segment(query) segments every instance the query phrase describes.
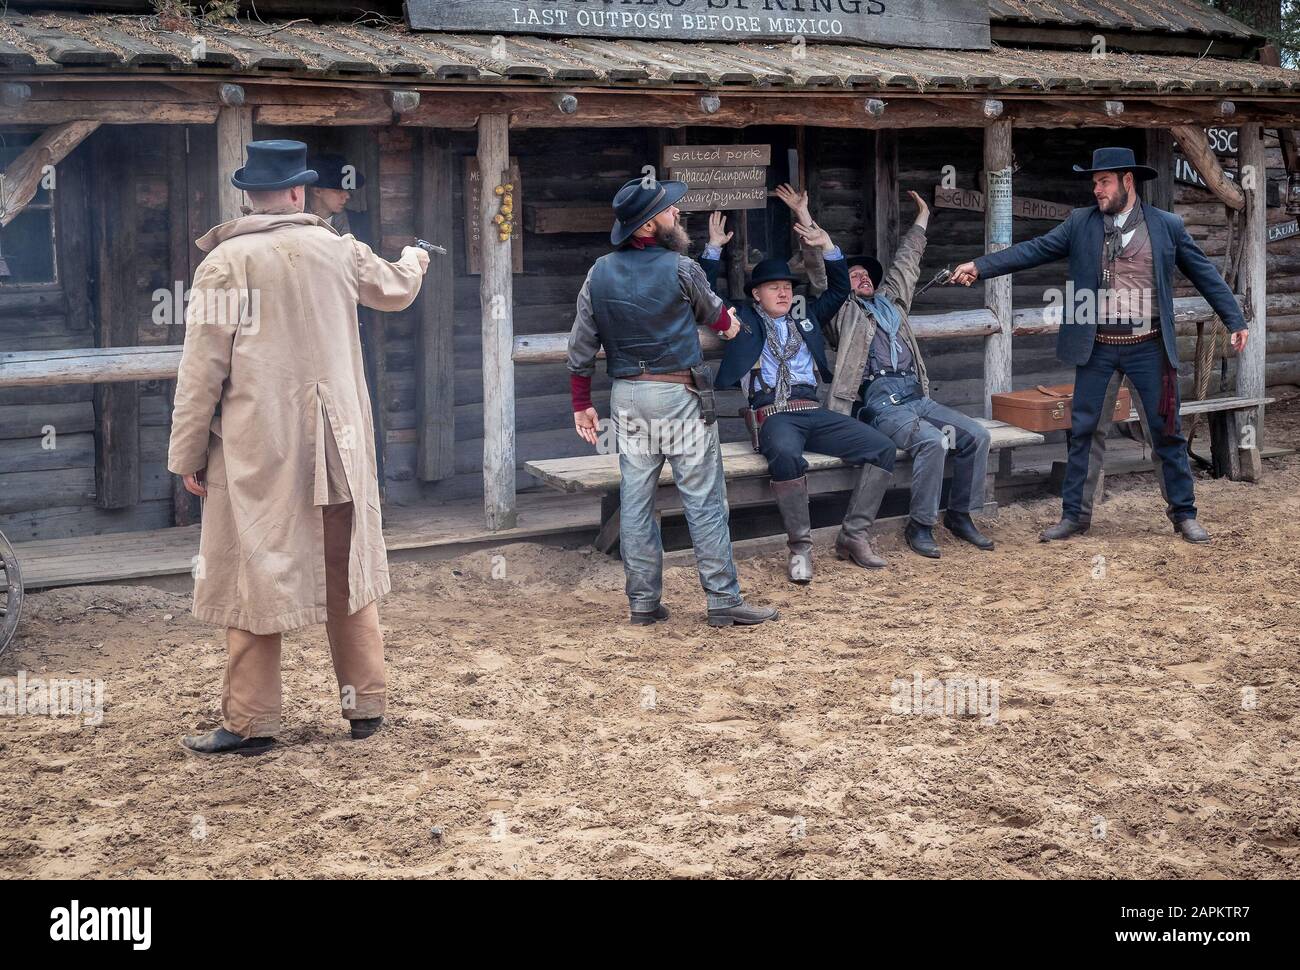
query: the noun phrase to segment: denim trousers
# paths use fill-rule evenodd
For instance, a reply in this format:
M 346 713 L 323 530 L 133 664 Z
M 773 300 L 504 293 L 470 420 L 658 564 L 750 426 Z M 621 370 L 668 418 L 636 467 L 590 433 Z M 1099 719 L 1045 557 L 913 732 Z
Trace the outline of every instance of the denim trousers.
M 698 395 L 686 385 L 671 382 L 614 380 L 611 395 L 611 414 L 617 437 L 621 476 L 620 503 L 620 546 L 626 577 L 625 587 L 632 611 L 652 611 L 659 605 L 662 594 L 663 541 L 655 514 L 655 500 L 662 466 L 667 460 L 682 503 L 694 550 L 700 581 L 710 609 L 728 608 L 742 602 L 733 556 L 729 528 L 729 512 L 717 425 L 704 425 Z
M 868 386 L 868 404 L 859 415 L 865 419 L 870 413 L 872 426 L 890 438 L 893 444 L 910 454 L 913 462 L 910 507 L 910 517 L 921 525 L 932 526 L 937 523 L 944 475 L 945 460 L 951 450 L 953 461 L 953 475 L 948 504 L 949 510 L 970 513 L 983 509 L 991 437 L 987 429 L 975 419 L 920 395 L 920 386 L 915 377 L 879 377 Z M 888 398 L 892 393 L 904 403 L 892 404 Z

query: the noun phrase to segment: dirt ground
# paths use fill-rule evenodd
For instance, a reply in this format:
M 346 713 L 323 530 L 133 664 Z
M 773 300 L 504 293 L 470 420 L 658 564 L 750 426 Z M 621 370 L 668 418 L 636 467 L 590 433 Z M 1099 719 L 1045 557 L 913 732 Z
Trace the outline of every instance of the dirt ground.
M 889 539 L 887 572 L 858 571 L 819 547 L 815 585 L 790 587 L 775 554 L 740 562 L 742 585 L 751 598 L 779 606 L 782 620 L 754 629 L 709 630 L 693 569 L 670 568 L 665 580 L 672 621 L 649 629 L 626 625 L 620 564 L 591 553 L 520 544 L 447 562 L 396 564 L 394 593 L 381 604 L 389 661 L 390 724 L 372 740 L 351 743 L 338 713 L 323 627 L 286 636 L 284 743 L 264 757 L 198 760 L 179 749 L 178 734 L 218 724 L 224 649 L 215 632 L 188 616 L 188 597 L 143 587 L 84 587 L 31 596 L 19 641 L 0 661 L 0 676 L 102 678 L 108 698 L 102 724 L 35 715 L 0 717 L 0 874 L 12 877 L 450 876 L 455 877 L 1300 877 L 1298 544 L 1300 540 L 1300 457 L 1267 461 L 1261 485 L 1199 480 L 1200 517 L 1216 538 L 1207 548 L 1174 537 L 1149 474 L 1114 479 L 1090 535 L 1064 544 L 1038 545 L 1035 532 L 1060 509 L 1055 499 L 1004 507 L 989 529 L 999 549 L 985 554 L 941 536 L 942 561 L 924 561 Z M 974 680 L 997 689 L 997 717 L 906 711 L 894 686 L 915 680 Z M 1295 404 L 1270 410 L 1271 442 L 1300 445 L 1300 409 Z

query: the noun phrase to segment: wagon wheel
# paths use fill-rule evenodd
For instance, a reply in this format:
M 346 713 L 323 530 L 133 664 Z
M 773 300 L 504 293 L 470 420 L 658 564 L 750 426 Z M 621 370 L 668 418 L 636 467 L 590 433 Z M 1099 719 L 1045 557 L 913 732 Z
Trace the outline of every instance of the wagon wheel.
M 23 586 L 21 574 L 16 555 L 12 547 L 2 533 L 0 533 L 0 655 L 4 652 L 14 637 L 21 614 L 23 599 Z

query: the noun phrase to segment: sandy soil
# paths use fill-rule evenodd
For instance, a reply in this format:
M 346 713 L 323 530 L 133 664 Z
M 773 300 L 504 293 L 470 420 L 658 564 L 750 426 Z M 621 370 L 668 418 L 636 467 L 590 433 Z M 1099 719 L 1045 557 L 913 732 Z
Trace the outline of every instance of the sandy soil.
M 932 564 L 889 542 L 889 571 L 866 574 L 819 550 L 817 583 L 803 590 L 785 584 L 776 555 L 741 562 L 742 584 L 752 598 L 780 606 L 782 621 L 751 630 L 709 630 L 693 570 L 670 569 L 665 586 L 673 620 L 650 630 L 625 625 L 621 566 L 592 554 L 521 545 L 436 564 L 400 564 L 382 609 L 390 667 L 390 724 L 380 736 L 353 744 L 338 714 L 322 628 L 285 638 L 285 743 L 264 758 L 203 761 L 182 753 L 178 734 L 217 723 L 224 646 L 188 614 L 188 597 L 145 588 L 87 587 L 32 596 L 19 643 L 0 662 L 0 676 L 103 678 L 109 703 L 99 728 L 70 717 L 0 717 L 0 874 L 11 876 L 885 876 L 1300 877 L 1300 789 L 1297 776 L 1299 633 L 1300 458 L 1269 461 L 1262 485 L 1200 480 L 1198 499 L 1214 544 L 1195 548 L 1172 536 L 1150 475 L 1115 480 L 1089 537 L 1041 547 L 1034 534 L 1059 508 L 1053 499 L 1005 508 L 991 528 L 1000 548 L 988 555 L 941 537 L 944 559 Z M 899 712 L 891 685 L 915 677 L 996 681 L 998 718 Z M 1273 441 L 1300 443 L 1300 409 L 1270 411 Z

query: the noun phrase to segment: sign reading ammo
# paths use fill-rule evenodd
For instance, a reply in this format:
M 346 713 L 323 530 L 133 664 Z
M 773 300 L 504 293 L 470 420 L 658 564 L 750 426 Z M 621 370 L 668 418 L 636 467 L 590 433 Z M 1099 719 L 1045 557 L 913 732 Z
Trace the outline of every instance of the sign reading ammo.
M 988 0 L 405 0 L 407 21 L 412 30 L 489 32 L 495 34 L 618 37 L 657 40 L 740 41 L 761 40 L 856 43 L 947 49 L 990 49 L 990 23 Z

